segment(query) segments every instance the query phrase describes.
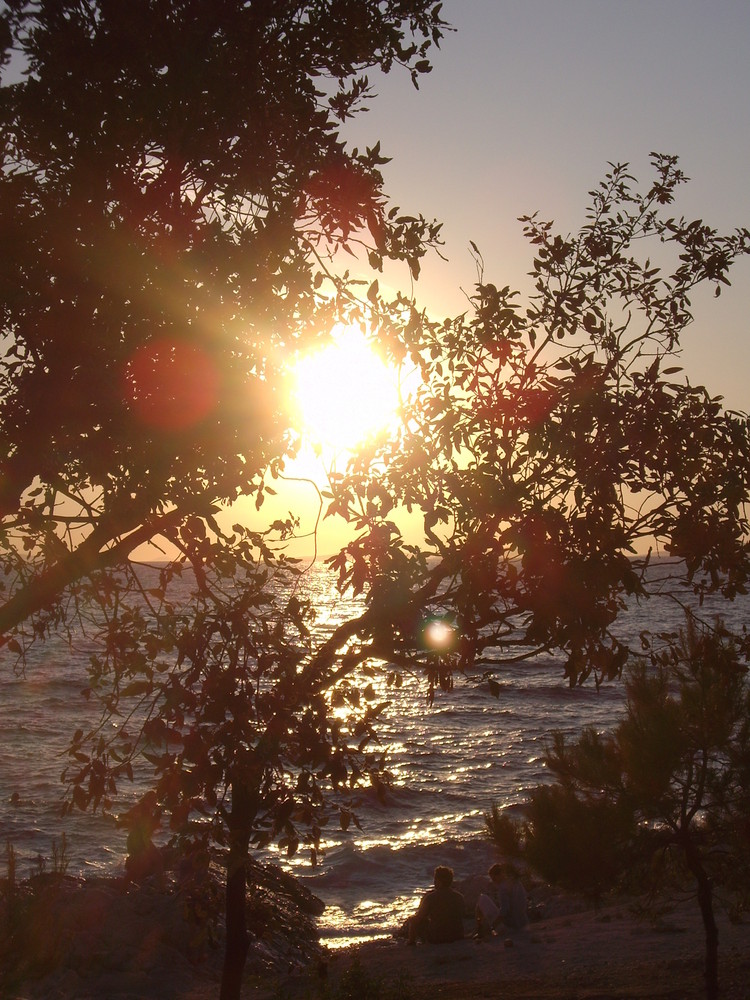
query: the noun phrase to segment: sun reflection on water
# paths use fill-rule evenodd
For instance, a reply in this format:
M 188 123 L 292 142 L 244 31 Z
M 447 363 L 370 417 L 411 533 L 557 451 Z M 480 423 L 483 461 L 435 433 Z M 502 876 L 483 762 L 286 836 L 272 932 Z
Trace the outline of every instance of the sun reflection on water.
M 415 897 L 412 893 L 400 895 L 386 902 L 371 900 L 366 900 L 349 909 L 338 906 L 328 906 L 318 921 L 321 938 L 329 949 L 336 950 L 367 941 L 392 937 L 394 933 L 415 910 Z M 369 928 L 366 934 L 360 930 L 364 927 Z M 356 933 L 355 928 L 361 929 Z

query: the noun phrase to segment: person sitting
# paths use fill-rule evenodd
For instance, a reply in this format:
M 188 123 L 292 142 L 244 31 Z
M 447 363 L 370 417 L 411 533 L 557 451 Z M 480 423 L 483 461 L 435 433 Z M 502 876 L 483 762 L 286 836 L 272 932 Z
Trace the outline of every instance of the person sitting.
M 481 937 L 490 935 L 496 927 L 501 925 L 510 930 L 520 930 L 528 924 L 528 902 L 526 892 L 514 866 L 497 863 L 491 866 L 488 873 L 492 883 L 488 893 L 480 895 L 477 901 L 475 913 L 477 924 L 477 934 Z
M 452 888 L 453 878 L 453 870 L 446 866 L 437 866 L 434 871 L 434 888 L 428 891 L 422 898 L 416 913 L 407 920 L 407 932 L 408 944 L 415 945 L 418 939 L 431 943 L 442 944 L 456 941 L 464 938 L 464 929 L 463 920 L 465 909 L 464 899 L 461 893 Z

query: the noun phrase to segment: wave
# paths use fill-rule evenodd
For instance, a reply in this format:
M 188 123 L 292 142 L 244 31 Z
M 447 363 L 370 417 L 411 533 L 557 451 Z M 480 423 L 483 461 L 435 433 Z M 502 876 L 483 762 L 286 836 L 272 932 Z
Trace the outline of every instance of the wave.
M 543 764 L 543 747 L 553 728 L 573 734 L 589 723 L 605 729 L 617 720 L 625 702 L 622 684 L 605 685 L 597 692 L 593 684 L 571 689 L 563 676 L 563 660 L 549 656 L 524 664 L 479 664 L 492 671 L 499 697 L 495 698 L 483 680 L 458 678 L 452 693 L 437 692 L 433 706 L 426 705 L 424 683 L 406 678 L 402 689 L 388 689 L 384 696 L 392 703 L 380 729 L 381 746 L 391 746 L 388 763 L 396 780 L 382 797 L 374 788 L 357 789 L 351 803 L 359 816 L 363 830 L 326 828 L 327 850 L 315 870 L 301 860 L 283 861 L 329 904 L 331 933 L 374 933 L 393 920 L 393 914 L 413 907 L 415 895 L 430 885 L 435 865 L 450 864 L 459 880 L 485 871 L 494 857 L 494 846 L 484 838 L 483 812 L 496 802 L 504 808 L 518 808 L 533 787 L 549 779 Z M 60 780 L 67 737 L 97 708 L 79 696 L 86 680 L 86 657 L 74 655 L 63 641 L 36 647 L 26 677 L 16 677 L 11 669 L 0 675 L 4 736 L 0 759 L 0 841 L 6 837 L 30 857 L 49 853 L 50 840 L 66 829 L 71 856 L 70 872 L 118 868 L 124 856 L 124 833 L 99 815 L 59 817 Z M 624 638 L 637 642 L 638 631 L 650 623 L 654 629 L 683 625 L 681 613 L 658 601 L 637 609 L 620 622 Z M 331 592 L 327 578 L 313 574 L 306 578 L 314 601 L 325 606 L 319 630 L 323 635 L 351 605 Z M 746 615 L 750 601 L 744 599 L 731 608 L 720 606 L 726 617 Z M 14 790 L 22 797 L 20 809 L 9 801 Z M 278 851 L 266 854 L 278 861 Z M 124 797 L 133 790 L 122 786 Z
M 348 843 L 326 853 L 323 863 L 318 870 L 303 877 L 316 892 L 323 891 L 330 896 L 334 890 L 344 890 L 345 896 L 350 894 L 356 884 L 357 890 L 383 883 L 394 889 L 401 885 L 401 891 L 430 887 L 435 866 L 446 865 L 453 868 L 456 879 L 462 880 L 485 872 L 493 860 L 497 860 L 497 848 L 485 837 L 477 835 L 433 843 L 412 842 L 401 846 L 379 843 L 373 845 Z M 360 894 L 359 899 L 369 898 Z

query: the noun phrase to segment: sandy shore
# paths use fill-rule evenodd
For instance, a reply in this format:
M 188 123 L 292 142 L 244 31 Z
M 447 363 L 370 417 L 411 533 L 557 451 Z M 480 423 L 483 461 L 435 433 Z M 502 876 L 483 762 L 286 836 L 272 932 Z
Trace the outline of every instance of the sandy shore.
M 497 937 L 479 942 L 469 939 L 452 945 L 408 947 L 403 940 L 392 939 L 331 953 L 327 971 L 328 988 L 335 993 L 343 978 L 353 986 L 351 968 L 356 961 L 369 979 L 381 980 L 384 997 L 398 993 L 399 982 L 407 988 L 406 996 L 460 1000 L 471 998 L 558 998 L 568 1000 L 611 1000 L 638 998 L 691 1000 L 703 997 L 703 928 L 694 902 L 682 905 L 668 917 L 655 924 L 636 919 L 626 906 L 610 906 L 598 912 L 590 910 L 542 920 L 510 938 Z M 720 919 L 720 971 L 722 994 L 728 1000 L 750 1000 L 750 923 L 732 924 L 722 915 Z M 315 969 L 305 976 L 288 978 L 281 993 L 314 996 Z M 259 998 L 278 995 L 278 989 L 258 984 L 253 994 Z
M 513 936 L 476 941 L 470 938 L 451 945 L 409 947 L 403 939 L 389 938 L 346 949 L 331 951 L 299 968 L 300 949 L 288 951 L 287 970 L 272 972 L 256 947 L 247 971 L 244 1000 L 467 1000 L 485 998 L 536 1000 L 698 1000 L 703 997 L 703 930 L 695 902 L 691 900 L 657 923 L 637 919 L 626 905 L 610 905 L 598 911 L 547 908 L 548 915 Z M 13 987 L 0 988 L 0 995 L 11 1000 L 217 1000 L 222 954 L 222 940 L 190 940 L 193 928 L 173 899 L 152 889 L 121 896 L 109 883 L 55 896 L 43 909 L 43 942 L 50 942 L 59 928 L 66 928 L 64 964 L 41 972 L 42 954 Z M 734 925 L 720 912 L 720 976 L 723 1000 L 750 1000 L 750 922 Z M 273 967 L 278 969 L 280 953 L 277 949 Z

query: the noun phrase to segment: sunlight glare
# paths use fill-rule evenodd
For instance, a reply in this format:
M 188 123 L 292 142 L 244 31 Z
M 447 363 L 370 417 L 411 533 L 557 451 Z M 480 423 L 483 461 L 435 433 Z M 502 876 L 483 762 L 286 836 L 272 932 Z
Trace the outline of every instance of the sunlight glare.
M 362 331 L 352 326 L 342 326 L 333 332 L 333 342 L 322 350 L 300 359 L 295 368 L 294 401 L 303 432 L 316 444 L 350 450 L 390 423 L 398 410 L 399 398 L 396 372 L 389 369 L 373 350 Z

